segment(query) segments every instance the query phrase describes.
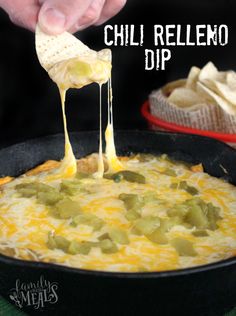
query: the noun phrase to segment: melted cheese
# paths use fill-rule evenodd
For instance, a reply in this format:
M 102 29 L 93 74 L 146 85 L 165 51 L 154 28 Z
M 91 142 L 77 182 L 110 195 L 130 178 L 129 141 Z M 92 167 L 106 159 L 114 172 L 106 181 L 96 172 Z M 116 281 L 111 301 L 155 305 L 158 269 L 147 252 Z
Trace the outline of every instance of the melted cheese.
M 98 163 L 98 170 L 95 174 L 94 176 L 97 178 L 102 178 L 104 173 L 104 169 L 103 152 L 102 135 L 102 86 L 100 83 L 99 88 L 99 146 Z
M 114 139 L 113 124 L 112 101 L 111 70 L 111 64 L 106 52 L 106 54 L 97 54 L 89 56 L 82 56 L 60 62 L 54 66 L 49 71 L 49 75 L 58 86 L 60 92 L 64 125 L 65 141 L 65 156 L 62 162 L 61 166 L 58 170 L 58 174 L 64 176 L 65 174 L 69 176 L 76 173 L 76 164 L 75 159 L 68 135 L 65 111 L 65 98 L 66 90 L 70 88 L 80 88 L 93 82 L 99 83 L 99 121 L 100 125 L 99 130 L 99 144 L 98 167 L 98 171 L 93 175 L 97 178 L 102 178 L 104 172 L 104 168 L 102 144 L 102 84 L 108 81 L 108 122 L 105 134 L 106 146 L 106 156 L 109 167 L 109 172 L 121 170 L 123 167 L 116 154 Z
M 65 101 L 66 91 L 62 89 L 59 86 L 59 90 L 61 99 L 61 104 L 63 120 L 64 129 L 65 141 L 65 152 L 64 157 L 59 167 L 52 172 L 47 176 L 48 180 L 50 180 L 57 179 L 62 177 L 65 178 L 73 176 L 76 173 L 77 169 L 77 165 L 76 161 L 70 141 L 67 128 L 67 123 L 65 111 Z
M 40 181 L 59 189 L 61 179 L 50 179 L 44 176 L 52 172 L 46 171 L 37 175 L 19 177 L 4 186 L 1 192 L 0 209 L 0 252 L 22 259 L 57 263 L 73 267 L 96 270 L 136 272 L 141 270 L 158 271 L 177 269 L 210 263 L 234 256 L 236 252 L 236 188 L 220 179 L 214 178 L 203 172 L 192 171 L 181 164 L 173 164 L 161 157 L 154 157 L 148 161 L 138 162 L 137 157 L 122 159 L 122 163 L 125 169 L 141 173 L 146 179 L 146 184 L 131 183 L 126 181 L 118 183 L 105 179 L 86 178 L 81 180 L 81 186 L 82 190 L 70 198 L 80 204 L 83 212 L 94 214 L 105 221 L 106 225 L 100 231 L 94 232 L 91 227 L 81 224 L 76 227 L 70 226 L 70 220 L 64 220 L 55 218 L 50 215 L 50 208 L 37 202 L 35 197 L 23 198 L 14 190 L 17 184 L 28 182 Z M 109 255 L 101 253 L 100 248 L 93 248 L 88 255 L 70 255 L 58 249 L 50 250 L 46 244 L 48 232 L 53 230 L 56 234 L 79 242 L 85 240 L 95 241 L 111 227 L 120 228 L 131 233 L 132 223 L 125 218 L 126 211 L 123 202 L 118 198 L 121 193 L 130 193 L 142 196 L 153 190 L 158 196 L 158 200 L 149 202 L 143 207 L 142 216 L 155 215 L 165 218 L 167 210 L 175 203 L 181 203 L 192 196 L 183 190 L 173 190 L 169 186 L 176 181 L 175 177 L 168 176 L 162 173 L 164 169 L 170 167 L 175 170 L 179 179 L 184 180 L 198 189 L 200 198 L 221 208 L 221 214 L 222 220 L 218 221 L 219 229 L 209 232 L 209 237 L 195 237 L 191 234 L 192 229 L 177 224 L 167 233 L 168 239 L 181 237 L 193 242 L 198 255 L 194 257 L 179 256 L 171 244 L 163 245 L 154 244 L 144 236 L 138 236 L 130 234 L 130 243 L 126 245 L 119 245 L 119 252 Z
M 116 151 L 114 139 L 113 116 L 113 99 L 112 88 L 111 77 L 108 82 L 108 122 L 107 127 L 105 132 L 106 148 L 106 155 L 108 162 L 109 168 L 109 172 L 122 170 L 123 168 L 122 164 L 119 160 L 116 154 Z

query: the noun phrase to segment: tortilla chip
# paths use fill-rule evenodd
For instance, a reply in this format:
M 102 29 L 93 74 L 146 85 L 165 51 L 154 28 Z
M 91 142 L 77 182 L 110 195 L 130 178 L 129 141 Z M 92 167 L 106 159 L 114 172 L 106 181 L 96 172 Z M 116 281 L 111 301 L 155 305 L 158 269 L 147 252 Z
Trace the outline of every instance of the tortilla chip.
M 71 34 L 67 32 L 55 36 L 49 35 L 43 32 L 37 24 L 36 31 L 36 35 L 35 40 L 36 50 L 39 61 L 42 66 L 47 72 L 56 64 L 68 59 L 75 58 L 81 56 L 87 56 L 101 59 L 105 61 L 111 61 L 111 49 L 104 49 L 98 52 L 92 50 L 77 38 Z
M 226 83 L 231 90 L 236 90 L 236 73 L 233 71 L 229 71 L 226 76 Z
M 216 68 L 212 62 L 208 62 L 201 70 L 199 74 L 199 81 L 204 82 L 206 79 L 207 81 L 216 80 L 221 82 L 225 82 L 226 78 L 226 76 L 227 72 L 219 72 L 217 68 Z
M 186 88 L 188 88 L 194 90 L 196 89 L 196 83 L 198 79 L 200 71 L 201 71 L 200 68 L 193 66 L 190 71 L 188 75 L 188 77 L 186 83 Z
M 183 108 L 187 108 L 192 106 L 198 104 L 204 103 L 204 99 L 200 96 L 194 91 L 190 89 L 186 88 L 176 88 L 171 94 L 168 98 L 168 101 L 172 103 L 173 103 L 179 107 Z
M 231 103 L 225 100 L 221 97 L 205 86 L 202 83 L 198 82 L 197 85 L 213 98 L 218 105 L 227 113 L 231 115 L 236 115 L 236 106 L 235 106 Z
M 89 54 L 96 54 L 96 52 L 92 50 L 71 34 L 67 32 L 62 33 L 64 34 L 53 36 L 49 35 L 43 32 L 38 25 L 36 28 L 36 39 L 35 37 L 36 50 L 40 63 L 47 72 L 51 67 L 57 63 L 67 59 L 74 58 L 78 56 Z
M 227 84 L 224 84 L 220 82 L 216 81 L 214 81 L 215 86 L 217 91 L 217 94 L 224 98 L 227 101 L 231 103 L 236 106 L 236 90 L 231 89 Z
M 186 83 L 186 79 L 178 79 L 180 80 L 173 81 L 168 83 L 163 87 L 162 88 L 163 93 L 167 96 L 169 96 L 172 92 L 175 89 L 180 87 L 184 87 Z

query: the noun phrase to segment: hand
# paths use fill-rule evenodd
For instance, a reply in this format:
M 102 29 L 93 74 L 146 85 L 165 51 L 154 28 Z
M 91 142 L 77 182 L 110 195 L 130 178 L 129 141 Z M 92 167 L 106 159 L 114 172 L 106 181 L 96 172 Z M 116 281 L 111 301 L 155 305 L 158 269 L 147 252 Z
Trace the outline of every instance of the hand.
M 31 30 L 34 31 L 38 20 L 40 26 L 46 33 L 55 35 L 63 32 L 64 31 L 75 32 L 92 25 L 98 25 L 102 24 L 118 13 L 122 9 L 126 2 L 126 0 L 0 0 L 0 5 L 9 15 L 11 20 L 16 24 Z

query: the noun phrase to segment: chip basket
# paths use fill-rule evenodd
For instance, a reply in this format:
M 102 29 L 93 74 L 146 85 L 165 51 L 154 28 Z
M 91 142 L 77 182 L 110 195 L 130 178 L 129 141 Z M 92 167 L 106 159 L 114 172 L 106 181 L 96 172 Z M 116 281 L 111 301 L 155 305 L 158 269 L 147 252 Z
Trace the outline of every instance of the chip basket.
M 193 134 L 210 137 L 225 142 L 231 146 L 235 148 L 236 148 L 236 134 L 222 133 L 206 130 L 202 130 L 188 127 L 169 122 L 159 118 L 159 117 L 155 116 L 150 113 L 150 108 L 149 101 L 145 101 L 141 108 L 141 113 L 148 123 L 150 129 L 155 130 L 167 131 L 172 132 L 176 132 L 188 134 Z

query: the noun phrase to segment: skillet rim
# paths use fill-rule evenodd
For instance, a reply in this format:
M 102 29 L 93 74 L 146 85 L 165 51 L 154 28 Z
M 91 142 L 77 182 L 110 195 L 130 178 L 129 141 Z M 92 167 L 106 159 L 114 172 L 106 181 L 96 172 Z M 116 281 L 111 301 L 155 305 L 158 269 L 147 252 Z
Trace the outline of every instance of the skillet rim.
M 53 263 L 37 262 L 29 260 L 23 260 L 4 255 L 0 253 L 0 264 L 12 265 L 22 268 L 39 268 L 42 270 L 54 270 L 60 272 L 71 273 L 99 277 L 122 279 L 147 279 L 172 277 L 185 276 L 203 272 L 212 271 L 229 266 L 236 265 L 236 256 L 208 264 L 188 268 L 162 271 L 142 272 L 118 272 L 94 270 L 89 270 L 70 267 Z M 118 130 L 115 132 L 115 136 L 120 133 L 137 133 L 155 135 L 166 135 L 172 137 L 179 137 L 201 139 L 206 139 L 214 143 L 219 144 L 222 148 L 224 147 L 236 154 L 236 150 L 227 144 L 216 139 L 205 136 L 202 136 L 193 134 L 177 133 L 158 131 L 142 130 L 135 129 L 131 130 Z M 18 146 L 23 145 L 26 143 L 41 141 L 44 139 L 49 139 L 55 137 L 64 137 L 64 133 L 58 133 L 40 137 L 34 138 L 10 145 L 11 146 L 3 146 L 0 150 L 6 150 L 12 148 L 17 145 Z M 78 135 L 88 135 L 98 133 L 94 130 L 92 131 L 87 131 L 71 132 L 69 136 Z

